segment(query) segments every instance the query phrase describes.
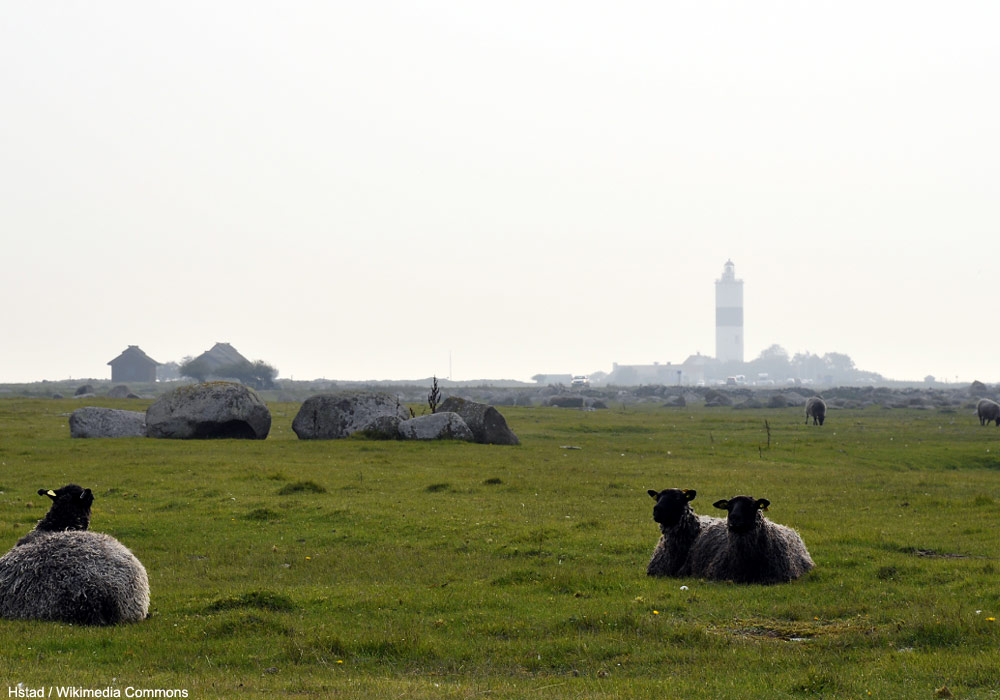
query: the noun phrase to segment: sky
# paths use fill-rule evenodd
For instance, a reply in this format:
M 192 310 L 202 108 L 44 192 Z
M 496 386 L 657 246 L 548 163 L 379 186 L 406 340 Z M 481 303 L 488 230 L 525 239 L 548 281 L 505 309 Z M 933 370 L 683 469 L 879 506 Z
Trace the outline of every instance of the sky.
M 859 368 L 897 379 L 999 382 L 996 267 L 1000 258 L 1000 41 L 1000 4 L 993 2 L 713 1 L 453 0 L 338 2 L 58 0 L 4 3 L 0 23 L 0 383 L 111 377 L 107 362 L 133 344 L 160 362 L 177 361 L 225 342 L 293 379 L 522 379 L 541 373 L 587 374 L 621 364 L 679 363 L 695 352 L 715 356 L 715 283 L 728 259 L 744 282 L 745 359 L 776 343 L 790 352 L 847 353 Z

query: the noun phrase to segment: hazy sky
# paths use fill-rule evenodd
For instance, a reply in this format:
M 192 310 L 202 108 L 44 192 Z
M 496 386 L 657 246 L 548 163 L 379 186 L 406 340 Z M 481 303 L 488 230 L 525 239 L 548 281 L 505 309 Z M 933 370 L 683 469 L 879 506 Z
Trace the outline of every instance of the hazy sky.
M 714 356 L 714 283 L 729 258 L 744 281 L 746 359 L 776 342 L 791 352 L 847 352 L 859 367 L 895 378 L 1000 381 L 997 268 L 1000 257 L 1000 3 L 961 2 L 471 1 L 56 1 L 3 3 L 0 15 L 0 382 L 111 376 L 106 362 L 134 343 L 161 363 L 200 353 L 220 340 L 279 368 L 281 377 L 345 379 L 447 377 L 467 379 L 610 371 L 612 363 L 680 362 L 695 351 Z

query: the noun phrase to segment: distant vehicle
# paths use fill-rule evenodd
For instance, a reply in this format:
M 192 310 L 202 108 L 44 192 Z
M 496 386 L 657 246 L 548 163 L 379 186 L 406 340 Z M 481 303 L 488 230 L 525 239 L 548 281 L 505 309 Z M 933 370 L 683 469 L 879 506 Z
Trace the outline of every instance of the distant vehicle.
M 727 376 L 725 383 L 727 385 L 743 385 L 746 383 L 746 379 L 745 375 Z
M 574 387 L 585 387 L 589 386 L 589 378 L 584 375 L 577 375 L 572 377 L 571 386 Z

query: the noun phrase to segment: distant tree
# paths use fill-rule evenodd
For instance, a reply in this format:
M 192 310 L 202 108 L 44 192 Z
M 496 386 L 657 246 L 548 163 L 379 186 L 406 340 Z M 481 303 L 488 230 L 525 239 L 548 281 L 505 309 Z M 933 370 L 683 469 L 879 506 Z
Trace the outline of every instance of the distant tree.
M 759 357 L 748 364 L 749 371 L 761 374 L 766 374 L 773 378 L 778 378 L 787 377 L 791 372 L 788 352 L 778 344 L 774 344 L 762 351 Z
M 773 344 L 762 351 L 758 359 L 763 360 L 784 360 L 786 363 L 789 359 L 789 354 L 783 347 L 778 344 Z
M 832 352 L 834 353 L 827 353 L 822 357 L 823 361 L 831 372 L 838 374 L 849 374 L 855 371 L 854 361 L 847 354 Z
M 158 381 L 171 381 L 179 379 L 181 376 L 179 363 L 171 360 L 170 362 L 162 363 L 156 367 L 156 377 Z
M 809 352 L 804 353 L 797 353 L 792 359 L 790 364 L 795 374 L 800 378 L 817 380 L 822 378 L 828 370 L 827 366 L 821 357 Z
M 181 364 L 179 368 L 179 372 L 182 377 L 188 377 L 194 379 L 199 382 L 205 382 L 212 373 L 208 363 L 203 359 L 189 359 Z
M 269 389 L 274 388 L 275 384 L 274 380 L 277 376 L 278 370 L 262 360 L 251 362 L 240 362 L 220 367 L 210 373 L 210 376 L 218 378 L 228 378 L 235 379 L 255 389 Z

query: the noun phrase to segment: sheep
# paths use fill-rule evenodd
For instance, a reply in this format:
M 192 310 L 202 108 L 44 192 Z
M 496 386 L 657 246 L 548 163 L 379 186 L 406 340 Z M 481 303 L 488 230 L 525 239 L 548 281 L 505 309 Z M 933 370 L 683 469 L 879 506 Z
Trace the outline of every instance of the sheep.
M 686 574 L 713 580 L 728 580 L 738 583 L 770 584 L 789 581 L 798 578 L 815 566 L 799 534 L 791 528 L 771 522 L 762 513 L 771 503 L 766 499 L 755 499 L 749 496 L 741 495 L 728 500 L 718 500 L 713 505 L 717 508 L 727 510 L 728 514 L 725 525 L 703 528 L 690 550 L 685 570 Z
M 978 401 L 977 408 L 977 414 L 979 418 L 981 426 L 987 424 L 992 421 L 995 421 L 996 425 L 1000 427 L 1000 403 L 984 398 Z
M 38 522 L 33 530 L 19 540 L 15 546 L 22 545 L 43 533 L 71 530 L 76 531 L 86 531 L 89 527 L 91 508 L 94 498 L 90 489 L 86 489 L 71 483 L 57 490 L 45 489 L 39 489 L 37 493 L 41 496 L 47 495 L 53 502 L 50 509 L 44 518 Z
M 825 401 L 819 397 L 811 397 L 806 401 L 805 408 L 805 423 L 808 424 L 811 417 L 813 420 L 813 425 L 817 424 L 822 426 L 824 422 L 827 408 Z
M 56 491 L 38 491 L 54 500 L 50 511 L 31 532 L 0 558 L 0 618 L 49 620 L 92 625 L 105 625 L 139 621 L 148 617 L 149 589 L 147 572 L 139 560 L 111 535 L 88 531 L 92 492 L 71 484 Z
M 723 522 L 718 518 L 697 515 L 689 504 L 696 496 L 697 492 L 693 490 L 669 489 L 657 491 L 651 489 L 646 492 L 656 501 L 653 511 L 653 519 L 659 524 L 661 536 L 653 551 L 651 559 L 647 567 L 647 576 L 680 576 L 685 565 L 690 547 L 703 528 L 714 522 Z

